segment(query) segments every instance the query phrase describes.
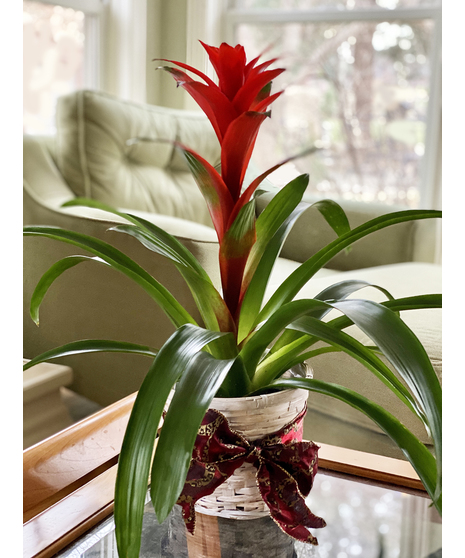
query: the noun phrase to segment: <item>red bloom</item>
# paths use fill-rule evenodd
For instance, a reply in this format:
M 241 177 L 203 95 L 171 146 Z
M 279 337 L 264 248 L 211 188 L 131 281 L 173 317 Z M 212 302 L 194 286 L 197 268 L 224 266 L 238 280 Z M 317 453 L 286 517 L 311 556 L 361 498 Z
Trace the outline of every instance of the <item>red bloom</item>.
M 247 63 L 244 47 L 240 45 L 231 46 L 223 42 L 219 48 L 202 43 L 218 76 L 218 85 L 200 71 L 186 64 L 166 59 L 179 68 L 164 67 L 200 106 L 212 124 L 221 146 L 221 174 L 212 166 L 191 150 L 183 147 L 195 179 L 204 194 L 220 244 L 220 264 L 223 288 L 223 295 L 232 315 L 237 317 L 244 270 L 248 255 L 255 240 L 255 225 L 249 221 L 247 227 L 237 227 L 230 232 L 235 219 L 265 176 L 258 177 L 241 196 L 244 178 L 253 150 L 260 126 L 269 114 L 266 110 L 283 92 L 271 95 L 271 81 L 283 72 L 282 68 L 271 70 L 267 68 L 277 60 L 275 58 L 258 65 L 259 56 Z M 202 79 L 198 81 L 192 78 L 183 69 Z

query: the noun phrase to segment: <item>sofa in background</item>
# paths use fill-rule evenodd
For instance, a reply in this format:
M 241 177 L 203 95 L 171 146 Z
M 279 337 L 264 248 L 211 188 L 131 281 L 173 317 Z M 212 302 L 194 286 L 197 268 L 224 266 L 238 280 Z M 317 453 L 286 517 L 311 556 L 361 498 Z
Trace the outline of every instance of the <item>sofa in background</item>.
M 176 110 L 127 102 L 97 91 L 79 91 L 58 100 L 55 133 L 52 137 L 24 136 L 24 224 L 44 224 L 66 228 L 101 238 L 129 255 L 170 290 L 195 317 L 199 318 L 189 290 L 171 263 L 146 249 L 130 236 L 106 230 L 121 220 L 104 212 L 87 208 L 61 208 L 63 203 L 77 196 L 90 197 L 146 218 L 174 235 L 196 256 L 219 288 L 218 244 L 205 204 L 178 150 L 173 147 L 172 141 L 177 140 L 193 148 L 214 164 L 219 159 L 219 145 L 209 123 L 201 113 Z M 59 278 L 45 297 L 41 310 L 40 328 L 29 317 L 30 296 L 41 275 L 59 258 L 80 252 L 72 246 L 48 239 L 27 237 L 24 242 L 24 357 L 30 359 L 44 351 L 68 342 L 85 338 L 117 339 L 159 347 L 173 331 L 173 326 L 151 299 L 125 276 L 94 262 L 79 265 Z M 313 296 L 330 284 L 348 278 L 362 279 L 387 288 L 396 297 L 441 291 L 441 266 L 434 263 L 438 222 L 427 220 L 394 225 L 357 242 L 348 255 L 339 254 L 303 288 L 298 297 Z M 146 357 L 121 354 L 72 355 L 59 361 L 73 368 L 72 390 L 102 405 L 107 405 L 137 390 L 150 364 Z M 382 432 L 360 413 L 338 401 L 311 393 L 305 433 L 310 439 L 399 457 L 399 452 Z M 359 363 L 344 354 L 331 353 L 311 360 L 314 377 L 351 387 L 385 406 L 427 443 L 428 437 L 421 425 L 391 394 L 386 387 Z M 334 239 L 335 235 L 315 208 L 309 208 L 300 218 L 288 238 L 271 277 L 268 294 L 303 261 L 319 248 Z M 403 312 L 403 317 L 424 344 L 437 373 L 441 378 L 441 310 Z M 352 228 L 395 207 L 342 201 Z M 367 287 L 365 296 L 382 301 L 379 291 Z M 258 211 L 262 210 L 269 198 L 267 194 L 259 198 Z M 142 136 L 153 141 L 136 143 L 130 140 Z M 354 335 L 365 341 L 363 336 L 353 325 Z

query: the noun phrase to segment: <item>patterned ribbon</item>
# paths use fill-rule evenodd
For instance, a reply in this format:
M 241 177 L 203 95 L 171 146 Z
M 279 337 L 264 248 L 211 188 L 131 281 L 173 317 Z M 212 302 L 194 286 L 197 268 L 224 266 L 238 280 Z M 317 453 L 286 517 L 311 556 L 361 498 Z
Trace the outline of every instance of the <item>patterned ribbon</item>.
M 196 439 L 191 462 L 184 488 L 177 502 L 182 508 L 183 517 L 188 531 L 193 534 L 195 526 L 195 503 L 198 499 L 211 494 L 245 462 L 250 463 L 257 469 L 256 480 L 263 500 L 269 508 L 271 517 L 285 533 L 297 540 L 317 545 L 317 539 L 309 532 L 307 528 L 320 528 L 326 525 L 323 519 L 314 515 L 307 506 L 304 499 L 310 492 L 318 466 L 318 446 L 311 441 L 302 441 L 303 420 L 306 412 L 306 407 L 295 419 L 280 430 L 252 442 L 247 441 L 242 435 L 230 428 L 226 417 L 216 410 L 210 409 L 204 417 Z

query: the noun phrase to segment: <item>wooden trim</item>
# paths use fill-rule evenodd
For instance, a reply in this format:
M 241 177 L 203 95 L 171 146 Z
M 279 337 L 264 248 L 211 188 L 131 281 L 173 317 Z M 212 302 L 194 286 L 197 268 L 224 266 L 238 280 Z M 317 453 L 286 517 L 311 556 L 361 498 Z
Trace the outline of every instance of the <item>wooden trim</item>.
M 34 517 L 23 526 L 23 558 L 50 558 L 59 551 L 82 535 L 112 513 L 117 465 L 115 465 L 58 502 Z
M 34 446 L 24 451 L 24 489 L 23 558 L 50 558 L 112 513 L 118 454 L 136 393 Z M 409 462 L 319 443 L 319 469 L 325 473 L 362 482 L 371 482 L 399 490 L 412 491 L 426 496 L 426 492 Z
M 319 454 L 319 470 L 340 476 L 354 477 L 358 480 L 368 481 L 401 490 L 408 489 L 417 491 L 427 496 L 426 490 L 411 464 L 407 461 L 382 456 L 316 442 L 320 447 Z
M 70 494 L 75 490 L 116 464 L 125 430 L 136 394 L 131 395 L 33 446 L 23 451 L 23 519 L 24 523 Z

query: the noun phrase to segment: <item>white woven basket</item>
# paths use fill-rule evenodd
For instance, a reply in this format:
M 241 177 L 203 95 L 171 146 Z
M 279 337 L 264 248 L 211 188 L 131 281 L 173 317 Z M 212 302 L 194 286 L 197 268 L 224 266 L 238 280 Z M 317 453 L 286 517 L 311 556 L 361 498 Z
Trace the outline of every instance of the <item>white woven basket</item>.
M 245 436 L 248 440 L 252 441 L 279 430 L 294 419 L 304 409 L 308 395 L 308 390 L 297 389 L 278 392 L 259 396 L 239 398 L 214 398 L 210 406 L 225 415 L 231 428 Z M 250 519 L 263 517 L 269 515 L 269 511 L 260 494 L 256 480 L 256 469 L 252 464 L 244 463 L 240 468 L 210 495 L 198 500 L 195 506 L 196 512 L 204 514 L 236 519 Z

